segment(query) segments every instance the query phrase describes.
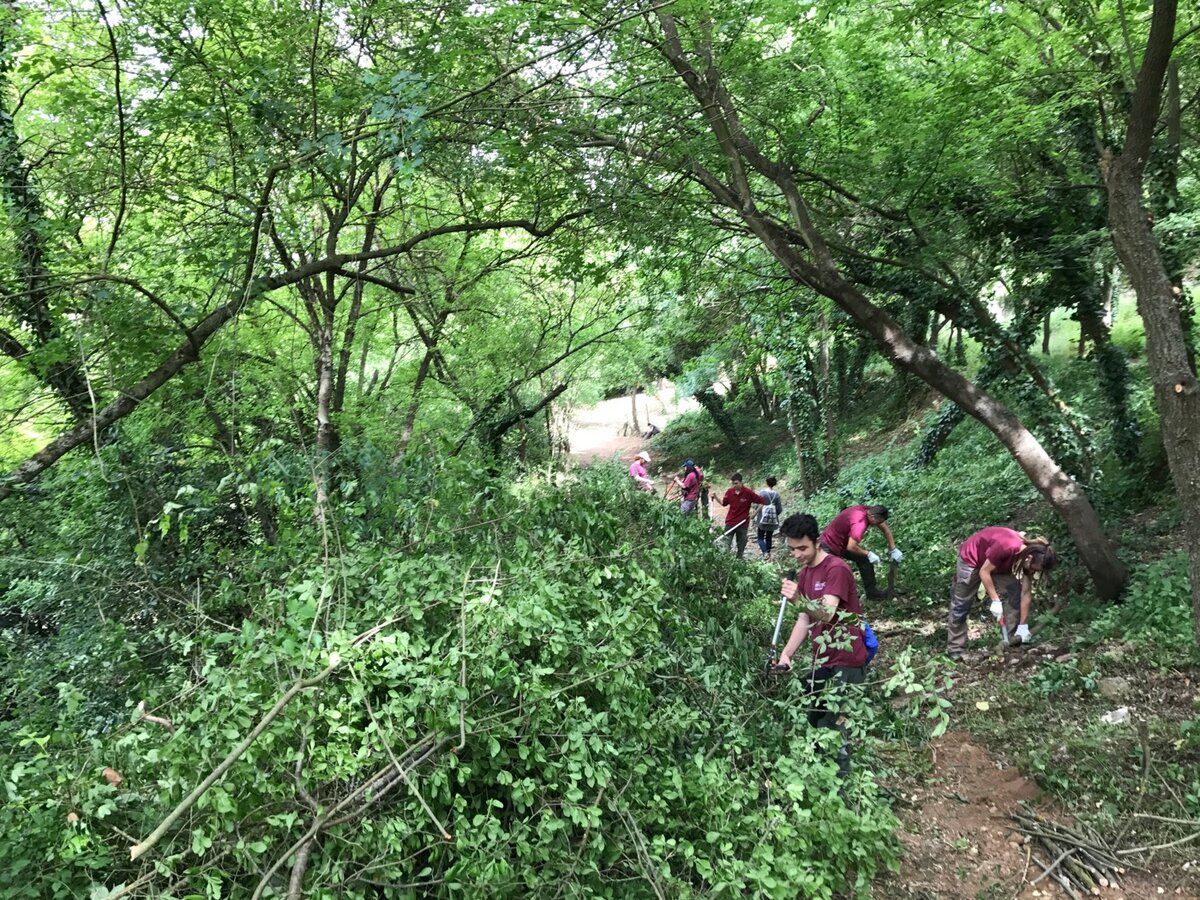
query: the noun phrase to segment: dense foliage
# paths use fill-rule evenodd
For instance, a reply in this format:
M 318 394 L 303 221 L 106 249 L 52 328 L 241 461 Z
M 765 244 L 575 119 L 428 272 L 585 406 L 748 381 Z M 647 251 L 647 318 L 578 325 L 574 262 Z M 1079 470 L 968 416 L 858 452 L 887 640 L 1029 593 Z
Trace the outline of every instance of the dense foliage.
M 118 572 L 105 550 L 116 528 L 66 529 L 60 553 L 4 560 L 6 593 L 39 630 L 5 629 L 4 802 L 0 838 L 6 849 L 4 897 L 80 896 L 96 885 L 138 885 L 139 895 L 281 893 L 302 836 L 317 825 L 307 879 L 340 896 L 402 896 L 436 889 L 497 895 L 610 894 L 821 896 L 864 889 L 877 869 L 895 861 L 894 820 L 865 779 L 853 783 L 856 812 L 839 795 L 833 760 L 806 723 L 799 680 L 764 694 L 757 680 L 772 619 L 753 598 L 770 593 L 774 581 L 719 554 L 697 522 L 681 522 L 672 506 L 638 495 L 598 471 L 561 487 L 479 481 L 467 468 L 410 468 L 395 479 L 360 486 L 326 535 L 301 515 L 276 545 L 206 539 L 220 513 L 195 505 L 155 534 L 140 563 Z M 253 728 L 289 684 L 323 670 L 336 653 L 343 660 L 324 680 L 299 693 L 149 855 L 131 865 L 128 851 Z M 155 587 L 163 566 L 203 572 L 176 594 Z M 394 774 L 395 761 L 411 767 L 411 788 Z M 98 516 L 119 512 L 117 492 Z
M 1187 591 L 1200 637 L 1200 502 L 1189 502 L 1200 417 L 1192 270 L 1198 250 L 1195 97 L 1195 4 L 1047 3 L 544 2 L 141 2 L 87 12 L 56 0 L 7 0 L 0 16 L 0 897 L 549 895 L 826 897 L 859 893 L 898 857 L 894 818 L 865 770 L 840 794 L 824 737 L 807 728 L 799 681 L 759 681 L 779 572 L 741 566 L 715 550 L 705 529 L 605 472 L 572 472 L 567 427 L 573 408 L 666 379 L 699 406 L 656 440 L 655 459 L 780 476 L 789 504 L 827 518 L 852 501 L 889 504 L 906 554 L 900 592 L 923 613 L 940 607 L 955 542 L 985 523 L 1008 522 L 1052 535 L 1066 564 L 1048 580 L 1062 617 L 1090 616 L 1080 642 L 1183 645 Z M 872 699 L 847 701 L 865 759 L 880 773 L 880 742 L 920 740 L 946 726 L 946 675 L 935 662 L 885 647 Z M 1191 579 L 1119 526 L 1158 503 L 1165 535 L 1186 528 Z M 1036 687 L 1048 696 L 1090 677 L 1065 663 Z M 1128 606 L 1096 612 L 1091 601 L 1127 590 Z M 1184 502 L 1159 493 L 1169 471 Z

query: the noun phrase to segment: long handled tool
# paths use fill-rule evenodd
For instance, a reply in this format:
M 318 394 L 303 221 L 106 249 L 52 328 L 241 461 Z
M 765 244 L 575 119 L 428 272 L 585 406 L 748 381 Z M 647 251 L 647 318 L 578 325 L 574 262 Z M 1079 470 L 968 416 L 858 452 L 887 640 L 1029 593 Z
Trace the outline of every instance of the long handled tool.
M 723 542 L 739 528 L 749 523 L 749 517 L 724 531 L 720 536 L 714 539 L 713 544 L 719 548 L 723 548 Z M 732 551 L 735 542 L 731 541 L 729 549 Z
M 787 602 L 787 597 L 781 593 L 779 610 L 776 621 L 766 667 L 769 672 L 775 671 L 778 657 L 777 648 L 778 639 L 781 631 L 782 623 Z M 792 568 L 785 577 L 789 580 L 794 581 L 796 576 L 796 570 Z

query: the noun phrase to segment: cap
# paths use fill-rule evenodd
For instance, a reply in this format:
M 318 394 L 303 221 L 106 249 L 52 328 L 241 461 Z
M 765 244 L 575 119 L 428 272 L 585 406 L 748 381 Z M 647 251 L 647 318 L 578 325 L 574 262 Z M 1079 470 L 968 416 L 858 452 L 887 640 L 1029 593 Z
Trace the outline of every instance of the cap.
M 687 459 L 684 463 L 684 468 L 690 468 L 695 466 L 694 461 L 691 459 Z
M 647 463 L 651 462 L 651 458 L 648 452 L 642 451 L 636 455 L 636 458 L 641 459 Z

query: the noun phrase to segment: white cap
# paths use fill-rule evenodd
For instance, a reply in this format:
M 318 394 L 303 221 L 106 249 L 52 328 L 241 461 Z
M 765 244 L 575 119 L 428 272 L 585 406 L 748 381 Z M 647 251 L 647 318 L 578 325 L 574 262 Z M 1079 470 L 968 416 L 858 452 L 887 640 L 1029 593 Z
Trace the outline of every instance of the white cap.
M 647 451 L 643 451 L 637 454 L 636 458 L 641 459 L 647 463 L 651 462 L 651 458 Z

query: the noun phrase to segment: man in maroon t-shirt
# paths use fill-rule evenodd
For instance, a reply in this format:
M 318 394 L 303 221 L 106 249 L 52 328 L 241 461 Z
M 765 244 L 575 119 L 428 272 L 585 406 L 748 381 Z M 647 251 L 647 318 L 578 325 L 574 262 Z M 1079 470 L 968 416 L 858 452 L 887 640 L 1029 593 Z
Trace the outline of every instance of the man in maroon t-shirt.
M 766 501 L 759 494 L 744 486 L 741 473 L 735 473 L 731 478 L 731 486 L 721 498 L 714 498 L 715 502 L 727 508 L 725 523 L 725 536 L 736 542 L 736 554 L 738 559 L 743 559 L 747 541 L 751 504 L 763 505 Z
M 820 536 L 819 543 L 829 553 L 855 563 L 862 578 L 865 594 L 870 600 L 882 595 L 877 591 L 874 567 L 880 560 L 880 556 L 860 545 L 869 527 L 876 527 L 883 533 L 888 545 L 890 559 L 898 564 L 903 558 L 903 553 L 898 549 L 893 535 L 887 523 L 889 512 L 887 507 L 880 505 L 857 505 L 842 510 L 827 526 Z
M 810 632 L 812 636 L 812 659 L 809 688 L 811 707 L 808 714 L 810 726 L 838 729 L 844 739 L 837 756 L 839 775 L 845 779 L 850 770 L 850 746 L 845 717 L 827 707 L 822 695 L 831 682 L 835 684 L 860 685 L 865 681 L 865 669 L 868 659 L 861 616 L 861 609 L 853 574 L 845 561 L 827 552 L 819 543 L 817 522 L 810 514 L 791 515 L 780 525 L 787 549 L 802 568 L 795 581 L 784 580 L 780 592 L 791 601 L 803 603 L 803 607 L 778 662 L 778 669 L 791 669 L 793 656 Z
M 947 655 L 954 659 L 961 659 L 967 643 L 968 621 L 971 608 L 981 584 L 991 601 L 990 610 L 995 617 L 1015 629 L 1011 636 L 1022 642 L 1029 638 L 1028 618 L 1032 600 L 1032 584 L 1035 574 L 1052 569 L 1057 563 L 1057 556 L 1052 546 L 1044 538 L 1026 539 L 1021 533 L 1009 528 L 997 526 L 982 529 L 962 543 L 959 550 L 948 621 Z

